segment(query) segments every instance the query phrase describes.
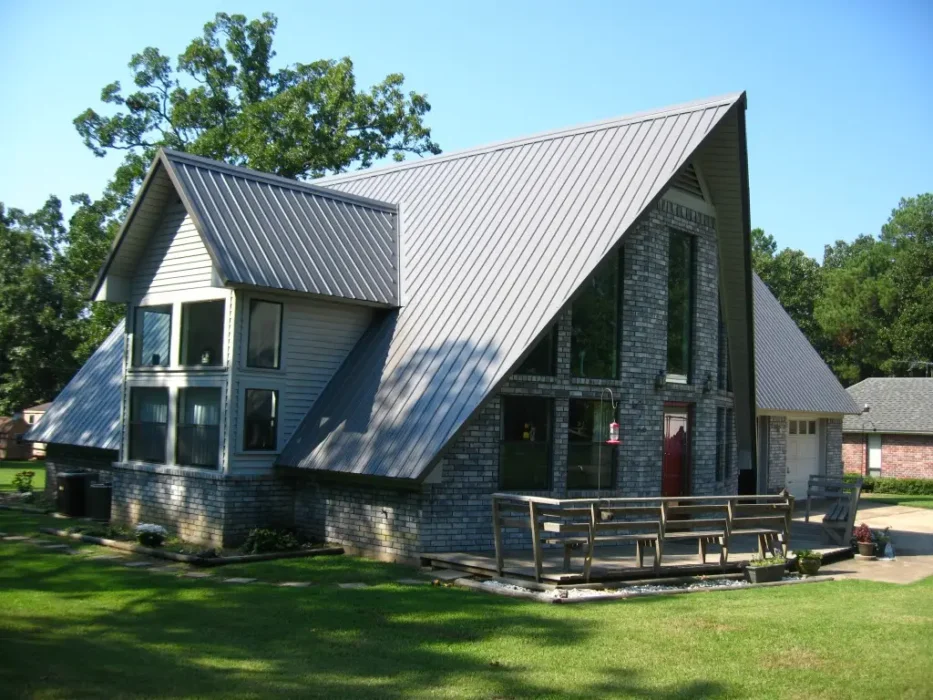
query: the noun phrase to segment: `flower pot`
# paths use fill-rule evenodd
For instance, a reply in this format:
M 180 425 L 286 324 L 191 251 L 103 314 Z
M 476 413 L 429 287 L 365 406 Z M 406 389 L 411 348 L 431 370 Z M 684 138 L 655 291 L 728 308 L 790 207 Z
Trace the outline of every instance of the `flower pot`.
M 798 558 L 797 565 L 800 573 L 809 576 L 816 575 L 822 563 L 820 558 L 816 557 L 805 557 L 803 558 Z
M 875 555 L 875 542 L 857 542 L 858 551 L 859 555 L 865 557 L 873 558 Z
M 745 567 L 745 574 L 748 581 L 753 584 L 760 583 L 780 581 L 783 577 L 786 565 L 783 563 L 773 565 L 753 567 L 749 566 Z

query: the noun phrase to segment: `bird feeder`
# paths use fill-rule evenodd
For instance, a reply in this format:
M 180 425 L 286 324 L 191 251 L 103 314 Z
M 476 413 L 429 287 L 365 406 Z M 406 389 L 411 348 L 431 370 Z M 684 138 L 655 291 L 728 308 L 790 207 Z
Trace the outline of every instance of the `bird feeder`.
M 609 438 L 606 442 L 610 445 L 617 445 L 621 444 L 620 438 L 620 425 L 614 421 L 609 424 Z

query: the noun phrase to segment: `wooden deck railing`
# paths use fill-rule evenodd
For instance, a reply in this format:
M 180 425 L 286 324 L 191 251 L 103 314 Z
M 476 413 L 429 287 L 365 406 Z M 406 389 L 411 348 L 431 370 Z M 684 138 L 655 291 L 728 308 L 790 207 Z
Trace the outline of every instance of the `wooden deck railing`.
M 696 541 L 701 562 L 705 563 L 708 544 L 720 545 L 720 566 L 726 566 L 731 538 L 737 536 L 757 536 L 759 554 L 764 557 L 778 542 L 786 556 L 789 547 L 794 498 L 785 491 L 778 495 L 617 498 L 577 498 L 563 499 L 504 493 L 492 494 L 492 507 L 497 573 L 503 575 L 504 557 L 503 528 L 518 528 L 530 530 L 536 580 L 541 581 L 543 562 L 543 545 L 562 545 L 564 549 L 564 570 L 569 571 L 572 548 L 583 548 L 583 576 L 588 582 L 596 543 L 635 543 L 637 566 L 642 567 L 645 548 L 654 549 L 654 570 L 660 570 L 665 542 Z

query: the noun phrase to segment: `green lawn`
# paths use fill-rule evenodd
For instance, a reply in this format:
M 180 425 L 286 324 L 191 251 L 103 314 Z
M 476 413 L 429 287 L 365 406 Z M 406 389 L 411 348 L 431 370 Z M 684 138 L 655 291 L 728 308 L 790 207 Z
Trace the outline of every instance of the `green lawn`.
M 13 491 L 14 489 L 12 482 L 16 473 L 23 471 L 32 471 L 36 473 L 33 479 L 33 491 L 40 492 L 45 488 L 45 468 L 44 463 L 40 461 L 36 462 L 24 461 L 6 460 L 0 462 L 0 491 Z
M 870 493 L 868 494 L 862 494 L 862 498 L 876 502 L 880 502 L 928 509 L 933 509 L 933 495 L 907 495 L 880 493 L 878 494 Z
M 87 697 L 256 698 L 260 697 L 485 698 L 717 698 L 870 698 L 930 697 L 933 692 L 933 578 L 908 586 L 850 581 L 572 606 L 544 605 L 450 588 L 398 585 L 393 580 L 412 571 L 349 558 L 323 558 L 239 567 L 236 574 L 279 574 L 317 581 L 310 589 L 286 589 L 256 584 L 240 586 L 161 575 L 44 551 L 28 544 L 4 542 L 0 544 L 0 697 L 75 698 Z M 31 532 L 48 517 L 0 512 L 0 532 Z M 360 590 L 341 590 L 332 583 L 365 579 L 376 585 Z

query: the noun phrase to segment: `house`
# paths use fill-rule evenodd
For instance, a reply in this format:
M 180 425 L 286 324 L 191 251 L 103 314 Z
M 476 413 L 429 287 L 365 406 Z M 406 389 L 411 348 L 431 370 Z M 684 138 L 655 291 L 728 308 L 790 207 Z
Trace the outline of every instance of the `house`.
M 848 388 L 849 394 L 863 410 L 859 415 L 846 417 L 843 424 L 845 472 L 873 476 L 903 478 L 933 478 L 933 378 L 868 378 Z
M 785 488 L 797 498 L 806 498 L 809 476 L 817 474 L 842 476 L 843 417 L 860 412 L 859 408 L 792 319 L 760 278 L 753 275 L 754 294 L 758 470 L 758 493 L 777 492 Z
M 30 428 L 36 424 L 41 419 L 52 404 L 51 402 L 46 402 L 23 410 L 23 418 Z M 41 459 L 45 457 L 45 444 L 40 442 L 32 442 L 30 456 L 36 458 Z M 28 448 L 30 443 L 26 443 Z
M 12 416 L 0 416 L 0 460 L 26 460 L 31 458 L 32 452 L 30 444 L 23 441 L 23 437 L 29 429 L 29 425 L 20 414 Z
M 755 447 L 755 376 L 744 92 L 549 133 L 428 159 L 302 183 L 167 150 L 157 155 L 96 283 L 93 297 L 127 305 L 126 320 L 94 355 L 28 437 L 47 442 L 50 471 L 77 465 L 105 471 L 113 484 L 113 517 L 125 521 L 151 520 L 175 527 L 183 538 L 214 543 L 236 543 L 253 527 L 288 525 L 374 556 L 411 559 L 423 552 L 490 549 L 489 495 L 499 489 L 558 496 L 596 494 L 678 496 L 754 492 L 761 482 Z M 611 423 L 619 423 L 620 446 L 606 445 Z M 103 410 L 105 393 L 117 408 Z

